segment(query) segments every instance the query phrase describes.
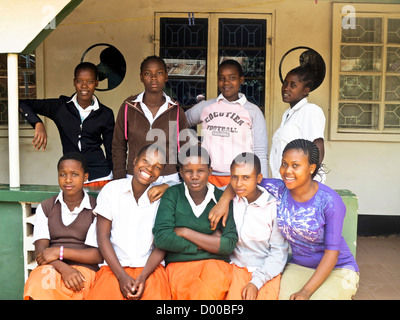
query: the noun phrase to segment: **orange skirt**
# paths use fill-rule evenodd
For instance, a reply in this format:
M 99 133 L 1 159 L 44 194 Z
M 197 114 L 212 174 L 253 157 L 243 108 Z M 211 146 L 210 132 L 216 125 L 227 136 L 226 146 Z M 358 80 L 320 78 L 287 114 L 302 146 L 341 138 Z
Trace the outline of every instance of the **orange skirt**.
M 86 281 L 84 283 L 84 289 L 80 292 L 75 292 L 65 286 L 60 273 L 56 271 L 54 267 L 50 265 L 43 265 L 35 268 L 30 274 L 24 288 L 24 294 L 23 296 L 24 300 L 84 300 L 89 294 L 95 279 L 96 272 L 88 268 L 81 266 L 71 266 L 78 270 L 84 277 Z
M 84 187 L 97 187 L 101 188 L 105 186 L 107 183 L 111 181 L 112 180 L 101 180 L 103 181 L 98 181 L 87 183 L 84 184 Z
M 242 291 L 245 286 L 251 281 L 252 273 L 247 270 L 247 268 L 242 268 L 232 264 L 232 271 L 233 275 L 231 285 L 229 291 L 227 295 L 226 300 L 242 300 Z M 277 300 L 279 295 L 280 280 L 281 276 L 280 274 L 263 285 L 258 292 L 257 296 L 257 300 Z
M 230 182 L 230 176 L 224 176 L 210 175 L 208 179 L 208 183 L 209 182 L 214 185 L 221 188 L 227 186 Z
M 229 288 L 232 278 L 232 269 L 229 263 L 221 260 L 209 259 L 211 260 L 203 260 L 195 261 L 170 263 L 166 268 L 170 284 L 172 297 L 173 300 L 224 300 Z
M 87 300 L 127 300 L 123 295 L 120 290 L 119 282 L 112 271 L 109 266 L 102 266 L 96 275 L 95 283 Z M 171 298 L 167 275 L 163 266 L 159 265 L 147 279 L 145 285 L 145 290 L 140 300 L 170 300 Z M 139 276 L 143 269 L 143 267 L 132 268 L 130 267 L 124 267 L 124 269 L 128 275 L 135 279 Z

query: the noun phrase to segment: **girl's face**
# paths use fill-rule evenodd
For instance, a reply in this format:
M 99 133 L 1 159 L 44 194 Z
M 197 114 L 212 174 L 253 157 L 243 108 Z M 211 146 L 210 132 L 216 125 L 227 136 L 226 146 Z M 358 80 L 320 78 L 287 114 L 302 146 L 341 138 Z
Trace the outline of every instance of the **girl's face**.
M 135 158 L 134 163 L 133 173 L 134 179 L 143 185 L 148 185 L 156 181 L 160 175 L 164 167 L 165 160 L 162 153 L 155 150 L 148 149 L 148 150 L 142 153 L 139 157 Z
M 65 195 L 74 195 L 82 191 L 83 185 L 84 187 L 84 183 L 88 178 L 88 173 L 85 173 L 83 168 L 81 162 L 71 159 L 60 162 L 58 170 L 58 182 L 61 189 Z
M 252 164 L 242 163 L 244 164 L 236 164 L 232 166 L 231 173 L 231 179 L 230 183 L 236 194 L 240 197 L 246 197 L 249 203 L 250 203 L 256 200 L 261 192 L 257 189 L 257 184 L 261 182 L 262 178 L 262 174 L 256 174 L 256 170 Z
M 303 150 L 294 149 L 290 149 L 283 154 L 282 161 L 280 169 L 280 173 L 283 180 L 287 188 L 290 190 L 296 189 L 301 187 L 312 181 L 312 174 L 316 169 L 316 164 L 310 164 L 308 157 Z
M 282 95 L 282 99 L 284 102 L 289 103 L 291 107 L 295 106 L 299 101 L 309 95 L 310 89 L 309 87 L 305 87 L 305 83 L 295 74 L 288 74 L 285 79 L 283 83 L 281 91 Z
M 240 90 L 240 86 L 244 83 L 244 77 L 239 75 L 238 69 L 234 66 L 226 65 L 219 68 L 218 75 L 218 86 L 219 90 L 225 98 L 229 101 L 235 101 L 239 99 L 238 95 Z
M 180 172 L 181 176 L 189 190 L 194 192 L 203 191 L 207 184 L 208 179 L 212 172 L 212 170 L 207 163 L 204 163 L 204 159 L 196 156 L 197 157 L 189 157 L 187 160 L 187 164 L 181 165 Z
M 144 85 L 145 91 L 150 92 L 158 92 L 163 91 L 164 86 L 168 79 L 168 75 L 162 63 L 156 60 L 151 60 L 144 64 L 141 74 L 140 72 L 140 80 Z
M 92 97 L 98 84 L 98 80 L 96 78 L 94 71 L 90 69 L 82 69 L 77 71 L 76 77 L 74 79 L 74 86 L 77 93 L 77 100 L 79 104 L 80 104 L 82 108 L 86 108 L 87 106 L 91 105 L 92 101 Z

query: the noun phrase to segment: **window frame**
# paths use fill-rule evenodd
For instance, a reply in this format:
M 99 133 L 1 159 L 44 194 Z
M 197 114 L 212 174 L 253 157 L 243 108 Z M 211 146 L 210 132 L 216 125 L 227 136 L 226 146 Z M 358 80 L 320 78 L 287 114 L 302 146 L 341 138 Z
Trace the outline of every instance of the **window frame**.
M 44 70 L 43 66 L 44 64 L 44 60 L 43 43 L 35 49 L 36 77 L 36 99 L 40 99 L 44 98 Z M 24 123 L 26 124 L 19 123 L 19 138 L 34 138 L 34 130 L 29 123 Z M 8 138 L 8 124 L 2 124 L 0 127 L 0 138 Z M 46 118 L 39 115 L 45 125 L 46 125 Z
M 208 18 L 208 43 L 207 58 L 206 81 L 206 99 L 216 98 L 218 94 L 218 85 L 217 76 L 219 51 L 218 24 L 220 18 L 225 19 L 231 18 L 240 19 L 261 19 L 266 21 L 266 45 L 265 52 L 266 56 L 265 63 L 265 97 L 264 116 L 268 121 L 268 128 L 273 128 L 272 117 L 273 108 L 271 106 L 272 89 L 271 85 L 272 81 L 272 72 L 271 67 L 273 59 L 272 52 L 273 39 L 272 36 L 273 32 L 272 28 L 273 24 L 273 13 L 229 13 L 207 12 L 194 12 L 194 18 Z M 154 52 L 158 55 L 160 51 L 160 18 L 188 18 L 188 13 L 176 12 L 154 12 L 155 20 L 153 33 L 154 35 Z
M 394 129 L 384 129 L 385 94 L 386 74 L 387 47 L 394 46 L 387 43 L 387 20 L 390 18 L 400 18 L 400 6 L 387 4 L 366 4 L 344 3 L 333 3 L 333 9 L 332 32 L 332 65 L 331 84 L 330 133 L 330 140 L 349 141 L 371 141 L 400 142 L 400 130 Z M 383 35 L 382 44 L 378 46 L 382 48 L 382 70 L 380 71 L 346 73 L 340 70 L 341 49 L 341 45 L 346 44 L 341 42 L 342 28 L 342 19 L 347 15 L 342 13 L 342 8 L 347 5 L 354 7 L 356 17 L 367 17 L 372 18 L 377 17 L 383 19 Z M 381 77 L 380 90 L 380 99 L 376 101 L 372 100 L 369 102 L 379 104 L 378 129 L 365 129 L 339 128 L 339 103 L 343 102 L 339 99 L 340 85 L 340 76 L 348 74 L 361 75 L 378 75 Z M 361 43 L 358 45 L 370 45 L 367 43 Z M 348 103 L 354 102 L 350 99 Z

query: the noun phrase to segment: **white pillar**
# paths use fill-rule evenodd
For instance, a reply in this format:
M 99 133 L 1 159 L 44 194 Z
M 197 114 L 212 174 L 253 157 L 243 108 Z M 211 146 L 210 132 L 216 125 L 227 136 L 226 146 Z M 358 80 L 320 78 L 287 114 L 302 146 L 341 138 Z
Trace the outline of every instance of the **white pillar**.
M 13 54 L 9 53 L 7 59 L 7 68 L 8 90 L 8 122 L 9 144 L 9 173 L 10 187 L 20 187 L 20 172 L 19 149 L 19 121 L 18 78 L 18 54 Z

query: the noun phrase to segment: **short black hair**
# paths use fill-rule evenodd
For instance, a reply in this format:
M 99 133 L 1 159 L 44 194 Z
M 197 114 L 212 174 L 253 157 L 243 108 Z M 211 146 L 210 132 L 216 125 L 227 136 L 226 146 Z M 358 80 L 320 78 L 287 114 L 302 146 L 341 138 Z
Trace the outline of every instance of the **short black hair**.
M 224 66 L 233 66 L 237 68 L 240 77 L 242 77 L 244 75 L 242 66 L 241 65 L 239 62 L 233 59 L 229 59 L 222 61 L 218 67 L 218 73 L 220 69 L 220 68 Z
M 193 145 L 185 151 L 183 149 L 179 155 L 179 167 L 182 169 L 183 165 L 187 164 L 187 159 L 191 157 L 199 157 L 205 161 L 200 163 L 204 164 L 208 164 L 207 165 L 209 169 L 211 166 L 211 160 L 208 151 L 204 148 L 199 145 Z
M 163 157 L 164 162 L 160 164 L 165 165 L 166 163 L 166 155 L 165 150 L 156 144 L 149 144 L 144 146 L 139 150 L 137 157 L 138 158 L 144 153 L 148 151 L 149 150 L 153 152 L 155 152 L 156 151 L 161 153 Z
M 97 66 L 90 62 L 83 62 L 79 64 L 75 67 L 74 73 L 74 77 L 76 78 L 79 71 L 84 70 L 91 70 L 95 74 L 95 78 L 97 81 L 99 76 L 98 74 L 98 70 Z
M 165 62 L 161 57 L 154 55 L 153 55 L 145 58 L 142 62 L 140 66 L 140 71 L 142 74 L 145 65 L 149 62 L 152 61 L 156 61 L 162 64 L 165 71 L 168 72 L 166 63 Z
M 248 152 L 243 152 L 235 157 L 230 166 L 230 170 L 232 171 L 233 166 L 237 164 L 248 164 L 253 166 L 257 175 L 261 174 L 261 164 L 260 160 L 256 154 Z
M 71 152 L 64 154 L 59 160 L 57 164 L 57 170 L 59 170 L 60 165 L 62 161 L 69 160 L 74 160 L 80 162 L 84 171 L 84 173 L 88 173 L 88 165 L 86 157 L 82 154 L 78 152 Z

